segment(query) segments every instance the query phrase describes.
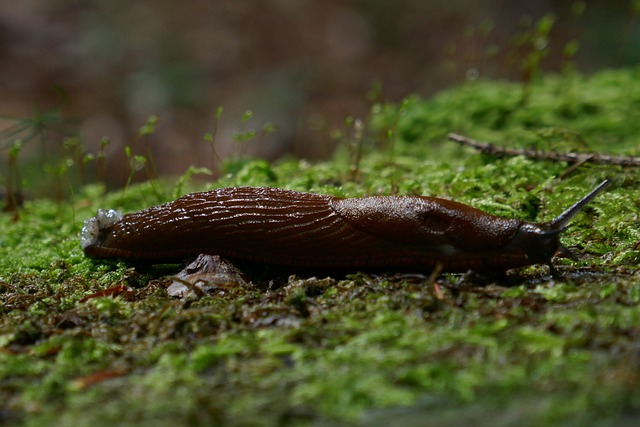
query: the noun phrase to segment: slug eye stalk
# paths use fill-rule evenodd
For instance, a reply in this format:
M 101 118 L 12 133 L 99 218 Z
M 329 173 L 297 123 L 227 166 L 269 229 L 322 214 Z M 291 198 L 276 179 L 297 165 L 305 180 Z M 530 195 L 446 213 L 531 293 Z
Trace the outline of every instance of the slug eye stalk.
M 600 193 L 605 189 L 611 185 L 611 180 L 606 179 L 589 193 L 566 210 L 563 213 L 553 220 L 546 224 L 548 233 L 559 233 L 563 232 L 570 221 L 589 203 Z

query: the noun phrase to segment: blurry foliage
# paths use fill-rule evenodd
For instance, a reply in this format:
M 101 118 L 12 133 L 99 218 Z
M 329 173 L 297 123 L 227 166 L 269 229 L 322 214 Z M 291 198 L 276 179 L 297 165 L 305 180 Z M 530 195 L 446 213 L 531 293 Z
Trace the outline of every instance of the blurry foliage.
M 332 129 L 341 127 L 345 116 L 365 117 L 370 99 L 398 101 L 409 93 L 428 95 L 449 85 L 480 78 L 502 78 L 531 82 L 539 71 L 588 71 L 613 64 L 629 66 L 638 62 L 637 2 L 570 1 L 566 2 L 514 2 L 505 0 L 437 2 L 410 0 L 391 3 L 381 1 L 333 2 L 292 2 L 273 0 L 260 9 L 249 4 L 218 1 L 195 1 L 188 9 L 173 3 L 144 0 L 133 5 L 120 0 L 74 7 L 66 0 L 44 2 L 28 1 L 0 8 L 0 24 L 4 30 L 0 43 L 0 112 L 25 117 L 32 101 L 44 107 L 25 122 L 31 132 L 75 116 L 82 120 L 73 130 L 77 135 L 45 133 L 50 156 L 56 155 L 65 136 L 79 136 L 84 149 L 96 156 L 102 137 L 108 137 L 112 143 L 103 150 L 113 161 L 101 163 L 100 181 L 112 187 L 125 185 L 129 172 L 123 147 L 134 145 L 138 129 L 150 115 L 157 115 L 162 121 L 154 136 L 152 153 L 135 152 L 148 158 L 158 174 L 178 175 L 190 165 L 205 166 L 217 173 L 221 162 L 202 162 L 208 151 L 199 140 L 221 104 L 233 120 L 215 123 L 215 158 L 223 159 L 241 152 L 271 160 L 288 152 L 306 158 L 329 157 L 337 140 L 330 137 Z M 235 119 L 249 108 L 253 113 L 253 125 L 242 130 Z M 41 168 L 22 177 L 29 182 L 43 180 Z M 25 149 L 19 161 L 34 163 L 34 154 Z M 3 133 L 2 149 L 13 144 L 13 135 Z M 258 139 L 260 144 L 239 144 L 237 140 Z M 65 103 L 58 105 L 59 92 L 54 85 L 65 93 Z M 279 132 L 260 132 L 271 123 Z M 528 85 L 524 85 L 522 99 L 526 103 Z M 365 97 L 373 82 L 377 88 Z M 28 144 L 27 134 L 19 137 Z
M 590 152 L 638 154 L 638 141 L 640 137 L 640 114 L 637 106 L 640 102 L 640 86 L 636 83 L 640 77 L 640 69 L 602 71 L 590 77 L 575 75 L 561 75 L 549 76 L 531 83 L 528 105 L 521 105 L 521 84 L 482 80 L 471 82 L 440 94 L 425 102 L 415 95 L 400 104 L 377 104 L 373 106 L 372 126 L 376 134 L 397 133 L 399 140 L 408 144 L 402 144 L 405 149 L 413 146 L 427 144 L 434 148 L 440 147 L 449 132 L 472 133 L 475 139 L 520 146 L 583 152 Z

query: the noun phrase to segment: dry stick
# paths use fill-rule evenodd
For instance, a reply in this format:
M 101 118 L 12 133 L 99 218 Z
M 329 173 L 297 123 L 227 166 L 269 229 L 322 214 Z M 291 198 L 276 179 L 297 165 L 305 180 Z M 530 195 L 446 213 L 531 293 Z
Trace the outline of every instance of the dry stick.
M 457 142 L 462 145 L 471 147 L 483 153 L 498 157 L 509 156 L 523 156 L 534 159 L 541 160 L 563 161 L 580 165 L 584 163 L 589 162 L 596 164 L 601 164 L 623 166 L 640 166 L 640 157 L 620 156 L 614 156 L 586 153 L 573 153 L 575 152 L 564 153 L 549 151 L 541 151 L 533 149 L 512 149 L 474 140 L 458 134 L 450 133 L 447 139 Z

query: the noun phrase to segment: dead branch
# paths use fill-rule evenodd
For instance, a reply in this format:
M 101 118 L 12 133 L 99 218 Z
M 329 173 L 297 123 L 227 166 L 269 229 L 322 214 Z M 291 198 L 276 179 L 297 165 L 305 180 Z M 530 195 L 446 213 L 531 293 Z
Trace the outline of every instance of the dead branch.
M 450 133 L 447 138 L 464 146 L 468 146 L 474 148 L 482 153 L 497 157 L 514 156 L 524 156 L 528 158 L 539 160 L 564 161 L 574 164 L 580 165 L 584 163 L 589 162 L 596 164 L 615 165 L 629 167 L 636 167 L 640 166 L 640 157 L 603 155 L 592 153 L 579 153 L 571 152 L 565 153 L 550 151 L 543 151 L 534 149 L 518 148 L 514 149 L 498 146 L 490 143 L 477 141 L 454 133 Z

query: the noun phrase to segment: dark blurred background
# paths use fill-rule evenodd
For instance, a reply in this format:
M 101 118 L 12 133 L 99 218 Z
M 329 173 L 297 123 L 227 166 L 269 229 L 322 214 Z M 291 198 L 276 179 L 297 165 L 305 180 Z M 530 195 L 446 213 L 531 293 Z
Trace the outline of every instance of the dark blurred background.
M 273 123 L 277 130 L 246 145 L 247 153 L 271 159 L 287 153 L 311 159 L 326 158 L 333 150 L 332 129 L 341 127 L 346 116 L 366 118 L 372 101 L 397 101 L 412 92 L 427 96 L 454 84 L 476 78 L 527 79 L 515 54 L 523 34 L 532 33 L 543 16 L 555 18 L 548 38 L 535 39 L 535 48 L 546 51 L 540 67 L 545 72 L 564 72 L 569 66 L 586 74 L 602 68 L 637 64 L 640 59 L 640 31 L 636 24 L 638 1 L 506 0 L 367 0 L 268 0 L 257 2 L 230 0 L 196 0 L 185 2 L 166 0 L 120 0 L 98 1 L 60 0 L 25 0 L 0 3 L 0 114 L 15 118 L 33 117 L 35 109 L 60 111 L 64 122 L 55 125 L 79 130 L 84 148 L 95 153 L 103 135 L 110 138 L 107 154 L 112 160 L 124 156 L 124 146 L 139 144 L 138 130 L 152 114 L 160 118 L 155 134 L 146 139 L 161 174 L 179 174 L 190 164 L 210 167 L 211 149 L 202 136 L 216 128 L 215 109 L 223 107 L 216 138 L 218 155 L 224 158 L 240 150 L 233 134 Z M 16 121 L 6 118 L 0 120 L 0 129 L 15 129 Z M 3 154 L 16 135 L 6 131 L 3 135 Z M 110 161 L 111 175 L 122 175 L 118 165 L 126 162 Z M 244 111 L 251 110 L 254 116 L 243 123 Z

